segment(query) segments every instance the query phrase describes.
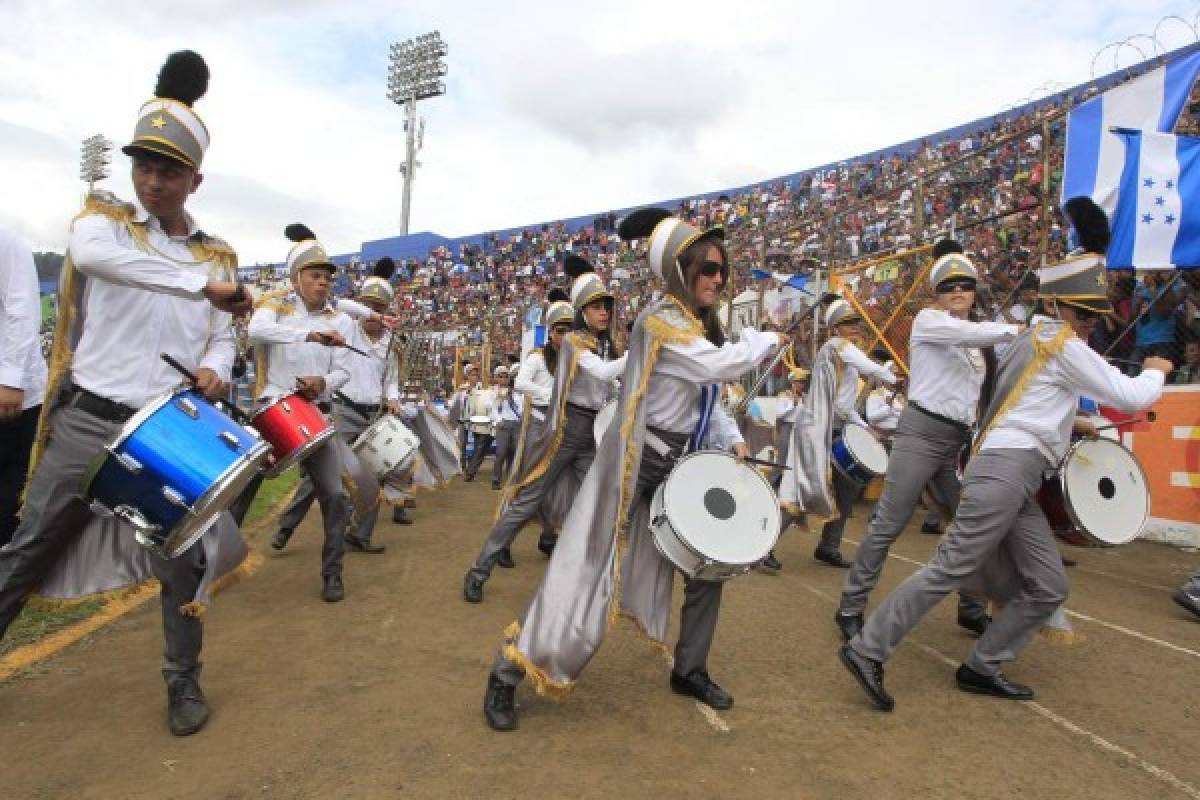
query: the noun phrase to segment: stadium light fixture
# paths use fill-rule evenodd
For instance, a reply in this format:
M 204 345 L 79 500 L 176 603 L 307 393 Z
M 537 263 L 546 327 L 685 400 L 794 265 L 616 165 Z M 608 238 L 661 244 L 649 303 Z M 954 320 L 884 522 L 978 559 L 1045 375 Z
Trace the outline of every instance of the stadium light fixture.
M 416 168 L 419 164 L 416 159 L 417 152 L 422 148 L 424 139 L 424 118 L 419 121 L 420 133 L 418 137 L 417 101 L 446 94 L 444 78 L 448 71 L 445 60 L 449 50 L 437 30 L 408 40 L 391 44 L 389 48 L 389 66 L 387 84 L 387 98 L 405 109 L 406 152 L 404 161 L 400 166 L 403 183 L 402 207 L 400 225 L 401 235 L 408 235 L 412 189 Z

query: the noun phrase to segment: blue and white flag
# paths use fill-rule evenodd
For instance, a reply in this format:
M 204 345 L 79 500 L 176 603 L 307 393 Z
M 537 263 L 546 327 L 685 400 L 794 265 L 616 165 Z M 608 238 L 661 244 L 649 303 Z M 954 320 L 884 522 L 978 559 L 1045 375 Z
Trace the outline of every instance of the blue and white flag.
M 779 283 L 804 292 L 808 280 L 806 276 L 800 275 L 794 275 L 778 272 L 769 272 L 762 269 L 754 268 L 750 270 L 750 277 L 755 280 L 764 280 L 768 278 L 772 278 Z
M 1200 70 L 1200 49 L 1112 89 L 1080 105 L 1069 113 L 1062 190 L 1062 201 L 1077 196 L 1089 196 L 1111 216 L 1116 206 L 1116 195 L 1124 161 L 1122 141 L 1111 129 L 1118 128 L 1163 132 L 1172 131 L 1182 111 L 1191 88 Z
M 1176 136 L 1170 134 L 1136 131 L 1118 131 L 1118 135 L 1125 145 L 1126 157 L 1120 181 L 1116 211 L 1112 218 L 1112 236 L 1106 258 L 1108 268 L 1163 268 L 1200 266 L 1200 138 Z

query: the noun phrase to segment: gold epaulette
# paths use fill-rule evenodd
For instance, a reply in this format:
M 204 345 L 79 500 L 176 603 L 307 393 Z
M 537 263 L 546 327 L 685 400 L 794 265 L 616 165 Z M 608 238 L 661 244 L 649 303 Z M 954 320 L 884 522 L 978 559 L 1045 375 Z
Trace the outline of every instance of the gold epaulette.
M 117 222 L 124 223 L 132 222 L 136 215 L 136 207 L 131 203 L 125 202 L 109 191 L 103 190 L 92 190 L 85 199 L 83 208 L 75 219 L 95 214 L 103 215 Z
M 295 305 L 287 301 L 290 291 L 288 288 L 282 288 L 265 293 L 255 304 L 255 309 L 266 308 L 270 310 L 274 310 L 277 314 L 289 314 L 295 312 Z

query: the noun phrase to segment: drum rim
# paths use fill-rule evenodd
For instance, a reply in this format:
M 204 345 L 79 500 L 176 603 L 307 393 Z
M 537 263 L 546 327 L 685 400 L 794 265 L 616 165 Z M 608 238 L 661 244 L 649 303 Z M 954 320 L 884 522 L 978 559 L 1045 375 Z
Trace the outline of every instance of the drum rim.
M 294 450 L 283 459 L 278 461 L 264 472 L 266 478 L 272 478 L 276 477 L 299 461 L 306 457 L 323 444 L 337 432 L 333 425 L 329 425 L 310 440 Z M 274 448 L 272 444 L 271 448 L 273 453 Z
M 864 435 L 879 446 L 884 454 L 884 462 L 890 463 L 890 456 L 880 440 L 874 436 L 869 428 L 855 423 L 849 422 L 844 425 L 839 439 L 843 442 L 843 446 L 851 457 L 862 469 L 873 477 L 882 477 L 886 475 L 887 467 L 886 463 L 882 472 L 877 472 L 862 460 L 845 440 L 846 431 L 850 429 L 860 429 Z
M 321 412 L 319 406 L 305 397 L 299 391 L 276 397 L 250 415 L 249 420 L 251 424 L 261 415 L 285 400 L 298 399 L 311 406 L 320 414 Z
M 1150 515 L 1149 486 L 1144 469 L 1132 451 L 1121 442 L 1112 439 L 1084 437 L 1073 443 L 1059 463 L 1055 477 L 1063 494 L 1065 510 L 1075 529 L 1091 542 L 1104 547 L 1112 547 L 1130 543 L 1141 537 Z M 1146 489 L 1147 499 L 1137 535 L 1125 542 L 1116 543 L 1100 539 L 1083 525 L 1075 512 L 1065 474 L 1067 465 L 1078 449 L 1085 443 L 1102 443 L 1106 446 L 1115 446 L 1126 453 L 1137 468 L 1143 485 Z
M 205 402 L 209 402 L 195 389 L 188 387 L 177 387 L 177 388 L 165 391 L 154 397 L 138 410 L 125 422 L 115 438 L 104 448 L 110 452 L 125 443 L 141 425 L 178 395 L 191 393 L 196 395 Z
M 772 498 L 777 522 L 774 528 L 774 540 L 769 547 L 773 547 L 778 543 L 781 512 L 778 496 L 764 476 L 758 470 L 740 461 L 734 454 L 721 450 L 698 450 L 687 454 L 677 460 L 671 471 L 663 481 L 656 492 L 661 491 L 663 496 L 663 508 L 662 515 L 671 526 L 675 536 L 690 552 L 707 563 L 716 563 L 706 555 L 698 551 L 690 540 L 685 537 L 672 517 L 666 495 L 671 475 L 684 462 L 697 456 L 720 456 L 733 461 L 738 465 L 746 468 L 748 472 L 753 474 L 767 490 Z M 752 565 L 758 562 L 731 562 L 721 561 L 720 563 L 736 566 Z

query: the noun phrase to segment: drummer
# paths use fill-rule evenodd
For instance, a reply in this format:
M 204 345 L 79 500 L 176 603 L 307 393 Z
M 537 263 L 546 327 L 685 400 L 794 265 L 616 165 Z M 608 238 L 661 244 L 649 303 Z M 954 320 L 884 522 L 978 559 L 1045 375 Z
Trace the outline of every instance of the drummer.
M 311 230 L 301 224 L 289 225 L 284 233 L 295 243 L 286 258 L 293 288 L 269 293 L 258 302 L 247 329 L 249 338 L 256 350 L 257 399 L 261 406 L 297 392 L 328 414 L 331 397 L 350 380 L 349 358 L 361 358 L 343 347 L 356 335 L 350 318 L 332 307 L 329 298 L 336 268 Z M 345 594 L 342 572 L 345 533 L 350 513 L 350 499 L 341 481 L 342 466 L 337 447 L 319 447 L 300 463 L 302 473 L 312 481 L 323 519 L 324 541 L 321 558 L 322 600 L 339 603 Z M 270 542 L 277 551 L 286 546 L 293 529 L 282 526 Z
M 968 464 L 956 515 L 932 559 L 891 594 L 840 652 L 842 661 L 878 709 L 891 711 L 895 702 L 884 686 L 883 666 L 908 631 L 947 594 L 958 588 L 1001 550 L 1015 571 L 1016 595 L 1006 598 L 1003 611 L 991 622 L 955 675 L 961 691 L 1019 700 L 1032 699 L 1034 690 L 1006 678 L 1000 665 L 1014 659 L 1067 598 L 1067 580 L 1049 525 L 1035 498 L 1046 471 L 1058 465 L 1069 447 L 1071 429 L 1081 393 L 1126 412 L 1144 408 L 1156 401 L 1173 364 L 1164 358 L 1147 357 L 1140 376 L 1129 379 L 1085 343 L 1101 315 L 1113 311 L 1106 292 L 1104 254 L 1109 240 L 1107 216 L 1088 198 L 1071 198 L 1066 210 L 1086 251 L 1040 271 L 1039 297 L 1042 313 L 1031 317 L 1030 326 L 1012 341 L 997 374 L 995 393 L 981 422 L 974 455 Z
M 462 362 L 461 367 L 463 380 L 456 388 L 447 402 L 447 409 L 450 419 L 455 421 L 458 426 L 458 437 L 461 466 L 465 474 L 468 464 L 467 456 L 468 424 L 469 406 L 468 401 L 472 392 L 482 389 L 479 370 L 478 366 L 471 362 Z
M 861 339 L 861 317 L 845 299 L 838 298 L 826 310 L 826 323 L 832 335 L 818 352 L 812 368 L 805 415 L 795 421 L 787 462 L 793 468 L 781 486 L 780 500 L 787 517 L 804 511 L 826 519 L 814 556 L 816 560 L 837 568 L 851 567 L 839 551 L 846 520 L 864 486 L 836 469 L 828 469 L 832 444 L 847 423 L 869 428 L 856 407 L 859 375 L 893 386 L 898 380 L 892 371 L 867 357 L 854 342 Z M 828 473 L 832 473 L 832 492 L 830 488 Z
M 350 445 L 366 430 L 382 410 L 396 415 L 401 412 L 397 379 L 398 371 L 394 355 L 388 351 L 390 340 L 381 318 L 386 315 L 394 299 L 394 293 L 390 281 L 395 266 L 389 260 L 376 267 L 361 287 L 357 301 L 374 313 L 355 324 L 349 344 L 370 355 L 366 357 L 355 355 L 345 360 L 350 379 L 333 395 L 333 420 L 339 435 Z M 312 480 L 306 472 L 292 500 L 280 518 L 280 527 L 272 542 L 276 550 L 285 547 L 294 530 L 305 517 L 317 495 Z M 354 529 L 345 533 L 345 547 L 352 551 L 373 554 L 382 554 L 386 547 L 372 541 L 379 509 L 378 503 L 368 509 L 359 509 L 360 516 Z
M 622 615 L 631 617 L 640 630 L 663 650 L 672 600 L 674 566 L 659 554 L 648 527 L 651 497 L 683 453 L 705 447 L 732 449 L 743 458 L 747 453 L 734 422 L 722 412 L 717 401 L 720 382 L 737 380 L 784 340 L 784 336 L 743 327 L 738 344 L 726 343 L 716 313 L 717 299 L 730 274 L 721 228 L 698 230 L 661 209 L 643 209 L 621 221 L 621 238 L 648 239 L 648 261 L 653 274 L 665 283 L 666 294 L 640 314 L 632 332 L 618 411 L 566 520 L 560 541 L 541 585 L 520 623 L 514 622 L 505 633 L 507 641 L 495 658 L 484 699 L 484 715 L 493 730 L 511 730 L 517 726 L 515 688 L 525 675 L 531 678 L 540 694 L 566 695 L 598 648 L 612 622 Z M 685 586 L 679 636 L 669 682 L 671 689 L 717 709 L 731 708 L 734 699 L 709 676 L 707 661 L 716 626 L 723 583 L 690 579 Z
M 778 460 L 782 463 L 786 462 L 795 418 L 803 410 L 804 398 L 808 389 L 810 374 L 809 370 L 803 367 L 796 366 L 789 369 L 787 386 L 776 394 L 775 419 L 775 437 Z M 759 566 L 769 572 L 778 572 L 783 568 L 773 548 Z M 781 535 L 793 522 L 803 524 L 803 515 L 793 515 L 781 511 Z M 778 492 L 785 470 L 777 470 L 771 479 L 772 487 Z
M 544 501 L 551 497 L 560 508 L 548 510 L 553 519 L 572 506 L 575 494 L 595 456 L 594 420 L 598 411 L 614 394 L 614 382 L 624 369 L 626 357 L 617 355 L 611 334 L 615 299 L 587 260 L 569 253 L 564 262 L 564 272 L 573 278 L 570 301 L 575 312 L 573 332 L 563 337 L 549 417 L 538 441 L 525 443 L 519 472 L 513 476 L 501 500 L 500 513 L 475 562 L 464 577 L 463 594 L 466 601 L 477 604 L 483 600 L 483 586 L 501 554 L 512 543 L 521 527 L 537 515 Z
M 0 550 L 0 638 L 20 612 L 29 594 L 40 585 L 94 516 L 79 491 L 89 467 L 141 407 L 180 384 L 180 376 L 159 358 L 166 351 L 197 375 L 196 388 L 210 399 L 222 398 L 236 351 L 230 313 L 248 313 L 252 301 L 235 281 L 236 256 L 226 243 L 202 231 L 184 204 L 202 184 L 201 163 L 208 143 L 207 130 L 192 105 L 207 89 L 209 70 L 200 55 L 186 51 L 170 55 L 159 76 L 154 98 L 142 105 L 132 142 L 121 150 L 132 159 L 132 182 L 137 201 L 129 204 L 104 191 L 90 194 L 70 230 L 49 383 L 20 523 L 9 545 Z M 162 673 L 167 685 L 169 730 L 176 735 L 194 734 L 206 724 L 210 712 L 199 682 L 202 623 L 185 611 L 196 595 L 206 566 L 203 547 L 198 543 L 173 560 L 146 553 L 152 572 L 160 580 L 164 650 Z M 102 570 L 105 564 L 87 564 L 83 569 Z M 92 574 L 96 584 L 112 585 Z M 126 571 L 127 563 L 109 565 Z
M 473 481 L 494 441 L 492 415 L 496 402 L 495 392 L 491 388 L 484 389 L 481 384 L 475 384 L 466 394 L 466 424 L 473 438 L 473 451 L 464 473 L 464 482 Z M 502 370 L 507 382 L 507 368 L 501 365 L 493 372 L 494 376 Z M 495 467 L 493 463 L 493 478 L 495 473 Z
M 927 484 L 931 487 L 934 499 L 952 512 L 958 501 L 960 486 L 956 471 L 960 452 L 969 439 L 985 377 L 984 360 L 978 348 L 1010 342 L 1024 327 L 1006 323 L 969 321 L 968 315 L 975 302 L 976 268 L 952 239 L 935 244 L 935 261 L 929 271 L 929 280 L 935 296 L 934 306 L 921 310 L 914 319 L 910 341 L 910 403 L 899 413 L 899 422 L 891 449 L 883 493 L 873 513 L 844 587 L 835 621 L 847 641 L 859 631 L 870 593 L 877 583 L 890 548 L 909 521 Z M 961 594 L 958 612 L 958 624 L 978 635 L 985 630 L 989 619 L 981 601 Z M 926 518 L 924 528 L 937 525 L 937 518 Z
M 519 433 L 523 402 L 523 396 L 510 386 L 511 378 L 518 372 L 518 364 L 510 368 L 501 364 L 494 370 L 495 400 L 492 407 L 491 418 L 494 427 L 496 447 L 491 484 L 492 490 L 499 490 L 511 467 Z

